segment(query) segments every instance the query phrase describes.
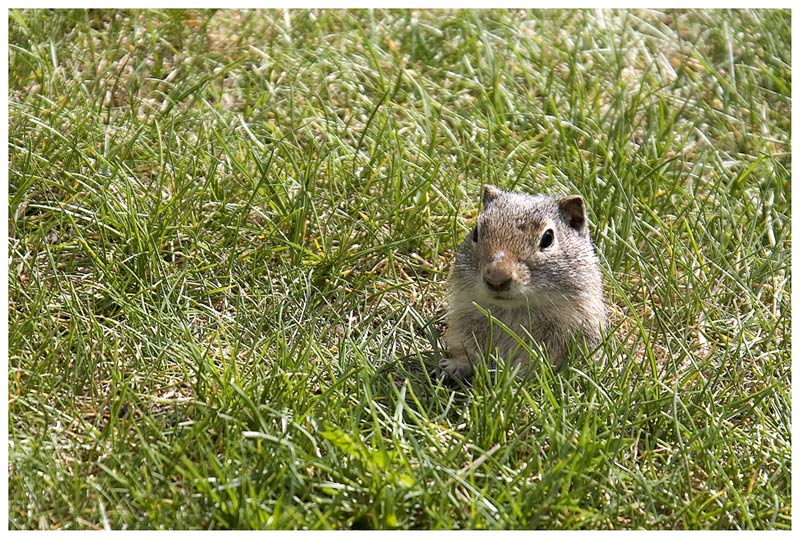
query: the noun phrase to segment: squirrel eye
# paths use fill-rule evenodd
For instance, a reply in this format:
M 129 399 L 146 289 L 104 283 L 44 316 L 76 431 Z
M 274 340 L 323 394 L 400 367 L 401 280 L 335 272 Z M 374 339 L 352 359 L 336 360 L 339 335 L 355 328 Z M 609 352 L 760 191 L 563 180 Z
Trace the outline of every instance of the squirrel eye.
M 477 225 L 473 228 L 472 239 L 473 242 L 477 242 L 478 240 L 478 229 Z
M 540 244 L 539 246 L 540 250 L 544 250 L 552 245 L 554 240 L 554 233 L 552 229 L 547 229 L 543 234 L 540 240 Z

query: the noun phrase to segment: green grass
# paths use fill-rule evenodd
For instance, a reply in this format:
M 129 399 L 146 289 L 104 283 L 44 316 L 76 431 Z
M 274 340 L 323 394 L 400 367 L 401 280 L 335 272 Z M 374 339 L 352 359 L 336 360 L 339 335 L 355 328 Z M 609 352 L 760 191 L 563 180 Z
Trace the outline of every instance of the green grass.
M 791 528 L 790 228 L 791 23 L 789 11 L 717 11 L 117 11 L 11 10 L 9 14 L 9 506 L 9 528 Z M 442 385 L 430 373 L 438 359 L 449 261 L 475 218 L 483 183 L 532 192 L 581 193 L 587 201 L 612 309 L 612 328 L 599 363 L 574 362 L 561 374 L 543 368 L 531 381 L 479 367 L 471 388 Z

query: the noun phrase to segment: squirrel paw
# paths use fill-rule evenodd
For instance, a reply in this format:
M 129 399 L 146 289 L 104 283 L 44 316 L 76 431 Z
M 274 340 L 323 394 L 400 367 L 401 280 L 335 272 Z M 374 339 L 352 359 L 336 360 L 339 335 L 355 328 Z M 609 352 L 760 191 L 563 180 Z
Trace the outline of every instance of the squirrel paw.
M 440 369 L 448 376 L 454 378 L 464 380 L 472 376 L 473 372 L 473 366 L 469 360 L 462 358 L 445 357 L 440 360 L 439 365 Z

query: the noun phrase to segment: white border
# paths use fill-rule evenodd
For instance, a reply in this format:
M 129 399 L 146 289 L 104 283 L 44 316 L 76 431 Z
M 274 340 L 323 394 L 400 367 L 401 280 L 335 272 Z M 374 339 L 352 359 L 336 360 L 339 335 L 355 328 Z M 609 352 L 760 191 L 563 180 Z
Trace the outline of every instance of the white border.
M 645 4 L 631 1 L 611 2 L 586 1 L 582 2 L 564 0 L 554 7 L 552 2 L 512 2 L 504 6 L 488 5 L 486 1 L 462 0 L 456 4 L 452 1 L 426 0 L 423 7 L 419 1 L 402 1 L 374 2 L 359 0 L 326 2 L 303 0 L 292 0 L 283 2 L 240 0 L 227 8 L 367 8 L 374 7 L 430 9 L 435 8 L 483 8 L 516 7 L 539 8 L 557 7 L 562 8 L 641 8 L 686 8 L 697 9 L 720 8 L 759 8 L 792 9 L 794 2 L 784 1 L 763 1 L 754 6 L 754 2 L 731 1 L 693 2 L 682 1 L 674 2 L 652 1 Z M 4 90 L 0 129 L 4 143 L 2 147 L 2 158 L 5 165 L 0 173 L 0 181 L 7 200 L 0 211 L 0 220 L 7 259 L 0 285 L 0 297 L 8 308 L 8 193 L 9 189 L 8 174 L 8 8 L 22 8 L 109 7 L 107 2 L 87 1 L 72 1 L 68 5 L 38 0 L 23 2 L 18 0 L 1 9 L 0 36 L 2 43 L 3 67 L 0 71 L 0 81 Z M 0 518 L 4 524 L 0 524 L 0 528 L 8 528 L 8 362 L 8 316 L 4 315 L 0 324 L 0 353 L 4 376 L 2 384 L 2 412 L 0 418 L 3 440 L 0 450 L 4 471 L 0 477 Z M 114 9 L 129 8 L 204 8 L 219 7 L 219 3 L 209 2 L 204 0 L 186 1 L 138 1 L 130 5 L 117 5 Z M 800 204 L 797 197 L 796 183 L 792 180 L 791 184 L 795 195 L 792 201 L 790 217 L 793 237 L 798 237 L 800 227 L 793 218 Z M 795 390 L 792 386 L 792 441 L 797 440 L 794 426 L 800 421 L 800 413 L 795 406 Z M 797 19 L 792 11 L 792 59 L 795 58 L 795 47 L 799 36 Z M 792 467 L 792 489 L 795 496 L 800 492 L 800 482 L 797 471 Z M 792 102 L 792 140 L 796 139 L 799 129 L 794 106 Z M 791 271 L 795 276 L 800 265 L 792 247 Z M 798 373 L 797 354 L 792 349 L 792 373 Z M 792 309 L 796 306 L 796 290 L 792 289 Z M 792 462 L 796 461 L 797 451 L 792 443 Z M 797 335 L 797 326 L 792 319 L 792 336 Z M 792 87 L 796 86 L 795 70 L 792 68 Z M 463 532 L 458 532 L 460 539 L 466 537 Z M 465 532 L 468 536 L 480 532 Z M 281 534 L 298 532 L 271 532 Z M 562 534 L 566 532 L 542 532 Z M 709 532 L 688 532 L 692 534 Z

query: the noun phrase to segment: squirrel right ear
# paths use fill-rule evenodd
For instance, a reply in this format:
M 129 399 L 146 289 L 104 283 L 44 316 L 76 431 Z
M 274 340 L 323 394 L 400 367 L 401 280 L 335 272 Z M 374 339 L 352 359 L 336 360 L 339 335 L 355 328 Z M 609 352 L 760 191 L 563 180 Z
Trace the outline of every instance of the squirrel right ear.
M 497 187 L 491 184 L 487 184 L 483 186 L 482 199 L 483 207 L 485 208 L 494 200 L 501 195 L 503 191 Z
M 586 212 L 584 202 L 581 196 L 575 195 L 559 197 L 557 201 L 563 217 L 569 226 L 582 234 L 588 233 Z

